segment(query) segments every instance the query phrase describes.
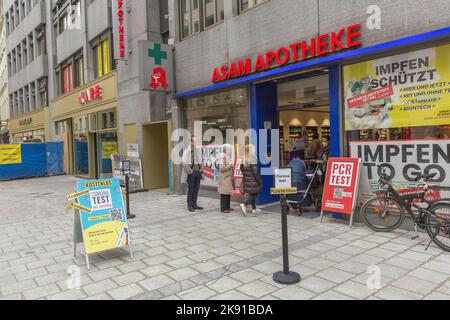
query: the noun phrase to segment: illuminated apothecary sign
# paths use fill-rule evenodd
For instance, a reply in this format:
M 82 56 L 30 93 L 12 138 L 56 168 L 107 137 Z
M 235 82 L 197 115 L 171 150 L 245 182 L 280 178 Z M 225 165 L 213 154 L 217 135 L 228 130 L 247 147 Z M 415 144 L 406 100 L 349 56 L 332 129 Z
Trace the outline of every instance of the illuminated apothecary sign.
M 79 103 L 83 105 L 93 101 L 100 100 L 103 98 L 103 88 L 101 84 L 99 84 L 95 86 L 82 91 L 78 96 L 78 99 Z
M 145 90 L 159 92 L 174 92 L 173 60 L 173 56 L 172 49 L 169 45 L 162 43 L 150 41 L 138 41 L 139 53 L 140 83 L 141 90 Z
M 300 42 L 296 42 L 286 47 L 282 47 L 275 51 L 270 50 L 263 54 L 258 54 L 256 61 L 249 58 L 238 60 L 214 69 L 211 82 L 215 83 L 263 71 L 273 67 L 281 66 L 299 61 L 332 53 L 341 50 L 356 47 L 363 43 L 357 39 L 361 36 L 361 24 L 354 25 L 338 30 L 340 31 L 323 34 L 309 40 L 304 40 Z
M 114 51 L 115 59 L 124 61 L 128 60 L 128 45 L 127 22 L 126 7 L 127 1 L 123 0 L 113 0 L 112 11 L 113 23 L 114 45 Z

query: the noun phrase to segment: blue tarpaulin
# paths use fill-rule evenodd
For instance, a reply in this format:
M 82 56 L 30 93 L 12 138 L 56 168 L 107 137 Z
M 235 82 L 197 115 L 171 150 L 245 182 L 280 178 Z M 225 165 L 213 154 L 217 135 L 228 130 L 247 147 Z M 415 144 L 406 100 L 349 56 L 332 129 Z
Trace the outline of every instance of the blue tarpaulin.
M 62 141 L 57 143 L 29 144 L 21 144 L 21 153 L 22 163 L 18 164 L 8 164 L 0 165 L 0 180 L 7 180 L 23 178 L 41 177 L 52 174 L 60 174 L 64 173 L 63 164 L 63 145 Z
M 52 142 L 46 144 L 47 148 L 47 174 L 50 175 L 55 175 L 64 173 L 64 144 L 61 142 Z

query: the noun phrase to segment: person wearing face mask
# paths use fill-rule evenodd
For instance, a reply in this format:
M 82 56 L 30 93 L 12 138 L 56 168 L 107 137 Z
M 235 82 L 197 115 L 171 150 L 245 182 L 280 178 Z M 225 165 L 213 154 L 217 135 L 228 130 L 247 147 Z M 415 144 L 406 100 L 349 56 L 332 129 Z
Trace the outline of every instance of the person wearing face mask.
M 318 161 L 321 165 L 322 175 L 322 179 L 324 182 L 326 175 L 327 165 L 328 159 L 330 155 L 330 144 L 329 137 L 325 136 L 322 139 L 322 145 L 318 153 Z

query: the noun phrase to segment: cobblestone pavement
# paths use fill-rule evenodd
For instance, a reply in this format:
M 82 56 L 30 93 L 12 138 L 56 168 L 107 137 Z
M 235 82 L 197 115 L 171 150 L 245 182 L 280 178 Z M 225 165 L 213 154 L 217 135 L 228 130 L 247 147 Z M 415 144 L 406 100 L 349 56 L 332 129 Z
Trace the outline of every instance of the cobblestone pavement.
M 132 211 L 138 216 L 130 224 L 134 255 L 133 260 L 122 250 L 91 256 L 91 271 L 87 272 L 82 247 L 77 257 L 73 258 L 73 215 L 64 211 L 66 194 L 74 191 L 76 179 L 71 176 L 0 182 L 0 299 L 273 299 L 450 299 L 450 254 L 432 245 L 428 251 L 424 250 L 429 241 L 428 236 L 422 233 L 419 240 L 411 240 L 412 233 L 401 230 L 385 234 L 377 234 L 359 224 L 352 229 L 343 223 L 329 218 L 321 225 L 317 219 L 289 217 L 289 228 L 291 269 L 301 274 L 303 281 L 294 286 L 282 286 L 273 282 L 272 273 L 282 270 L 280 219 L 278 214 L 266 214 L 244 217 L 236 210 L 232 215 L 219 213 L 217 200 L 202 198 L 199 203 L 207 208 L 204 212 L 188 213 L 185 207 L 185 197 L 168 195 L 156 192 L 134 194 L 131 198 Z M 81 267 L 81 289 L 69 290 L 67 286 L 67 268 L 74 265 Z M 381 269 L 381 290 L 369 290 L 367 284 L 369 267 L 374 265 Z

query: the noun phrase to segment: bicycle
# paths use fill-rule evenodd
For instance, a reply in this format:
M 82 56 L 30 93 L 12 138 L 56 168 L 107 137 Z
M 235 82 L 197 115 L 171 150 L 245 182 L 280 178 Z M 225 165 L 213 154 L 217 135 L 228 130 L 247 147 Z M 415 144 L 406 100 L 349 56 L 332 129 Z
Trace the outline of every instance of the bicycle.
M 425 250 L 427 250 L 431 244 L 433 242 L 445 251 L 450 251 L 450 203 L 450 199 L 430 200 L 426 199 L 426 195 L 431 191 L 444 190 L 449 191 L 450 187 L 443 187 L 436 185 L 430 187 L 427 183 L 437 175 L 426 173 L 417 177 L 416 182 L 423 180 L 424 184 L 420 187 L 420 191 L 416 190 L 408 190 L 402 194 L 392 186 L 392 182 L 386 174 L 385 170 L 378 166 L 380 174 L 379 179 L 379 183 L 381 188 L 380 195 L 366 201 L 361 208 L 360 214 L 364 223 L 373 230 L 380 232 L 389 232 L 394 230 L 401 226 L 404 221 L 406 212 L 411 216 L 415 225 L 416 236 L 412 239 L 416 239 L 419 237 L 417 228 L 426 229 L 431 241 Z M 413 213 L 414 208 L 419 213 Z M 426 206 L 419 206 L 419 204 L 426 204 Z

